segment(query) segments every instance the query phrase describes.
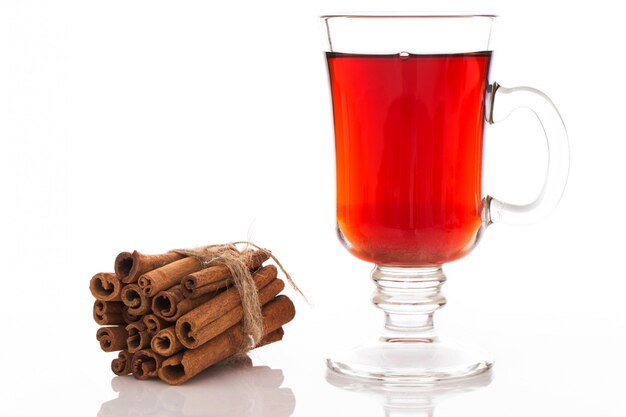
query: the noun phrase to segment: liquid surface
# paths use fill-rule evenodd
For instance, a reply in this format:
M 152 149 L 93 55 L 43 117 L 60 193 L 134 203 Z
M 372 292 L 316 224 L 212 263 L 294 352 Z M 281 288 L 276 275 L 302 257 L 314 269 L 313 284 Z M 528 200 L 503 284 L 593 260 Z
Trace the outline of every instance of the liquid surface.
M 389 265 L 439 265 L 462 257 L 472 248 L 481 224 L 481 186 L 482 138 L 484 122 L 484 98 L 491 52 L 467 54 L 429 55 L 365 55 L 326 53 L 332 93 L 336 148 L 337 192 L 337 223 L 348 248 L 355 256 L 370 262 Z

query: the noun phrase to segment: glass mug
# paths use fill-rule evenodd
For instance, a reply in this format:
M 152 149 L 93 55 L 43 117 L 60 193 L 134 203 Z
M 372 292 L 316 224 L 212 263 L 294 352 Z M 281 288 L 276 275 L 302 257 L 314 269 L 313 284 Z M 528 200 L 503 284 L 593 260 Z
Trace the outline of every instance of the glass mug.
M 471 251 L 488 225 L 499 222 L 522 224 L 536 221 L 554 209 L 562 195 L 568 177 L 569 153 L 567 134 L 560 115 L 548 97 L 539 91 L 528 87 L 506 88 L 488 80 L 492 52 L 488 44 L 495 15 L 322 15 L 323 33 L 331 89 L 336 155 L 337 205 L 337 231 L 342 244 L 357 258 L 376 264 L 371 276 L 377 285 L 371 301 L 385 312 L 385 328 L 382 338 L 326 360 L 329 368 L 342 374 L 388 381 L 428 382 L 477 375 L 491 368 L 492 364 L 480 351 L 439 341 L 433 328 L 433 312 L 446 303 L 439 290 L 445 279 L 441 265 L 461 258 Z M 549 166 L 542 190 L 533 202 L 523 205 L 509 204 L 482 194 L 483 125 L 504 120 L 514 109 L 528 107 L 537 115 L 546 135 L 549 151 Z

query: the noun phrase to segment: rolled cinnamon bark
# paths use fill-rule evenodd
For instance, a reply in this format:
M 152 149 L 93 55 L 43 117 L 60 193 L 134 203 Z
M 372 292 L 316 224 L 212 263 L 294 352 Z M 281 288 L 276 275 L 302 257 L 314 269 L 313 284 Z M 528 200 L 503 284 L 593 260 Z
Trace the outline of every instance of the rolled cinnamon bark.
M 231 310 L 242 303 L 238 290 L 230 289 L 220 293 L 209 301 L 198 306 L 182 317 L 180 321 L 187 323 L 194 329 L 198 329 L 206 326 L 210 323 L 214 321 L 226 312 Z M 277 277 L 277 268 L 273 265 L 268 265 L 255 272 L 252 276 L 257 291 L 268 284 Z M 182 336 L 180 332 L 178 335 L 182 343 Z
M 212 365 L 239 352 L 243 343 L 242 325 L 236 325 L 217 337 L 195 349 L 183 351 L 165 360 L 158 372 L 158 377 L 169 384 L 177 385 L 186 381 Z M 295 315 L 295 308 L 289 297 L 280 295 L 262 309 L 264 329 L 265 334 L 269 334 L 276 330 L 293 319 Z
M 121 301 L 121 291 L 122 285 L 118 276 L 114 273 L 98 273 L 91 278 L 89 286 L 91 293 L 96 299 L 104 301 Z
M 175 313 L 177 304 L 185 299 L 180 285 L 175 285 L 167 290 L 161 291 L 153 298 L 152 307 L 153 313 L 158 317 L 163 318 L 172 317 Z
M 110 327 L 102 327 L 97 330 L 96 337 L 100 344 L 102 350 L 106 352 L 110 352 L 127 349 L 127 342 L 128 332 L 123 326 L 112 326 Z
M 127 252 L 122 252 L 116 257 L 115 264 L 115 272 L 120 278 L 121 282 L 126 283 L 131 283 L 136 282 L 141 275 L 147 272 L 161 267 L 165 265 L 177 261 L 185 256 L 175 252 L 169 252 L 165 254 L 157 255 L 147 255 L 134 251 L 133 253 Z
M 170 325 L 168 322 L 152 313 L 152 314 L 145 315 L 142 319 L 143 324 L 144 324 L 146 329 L 150 334 L 154 335 L 164 328 Z
M 164 357 L 169 357 L 179 352 L 184 349 L 184 347 L 176 335 L 175 326 L 171 326 L 160 331 L 151 339 L 151 347 L 154 352 Z
M 203 317 L 198 317 L 193 311 L 178 320 L 176 324 L 176 333 L 182 345 L 190 349 L 194 349 L 219 335 L 242 320 L 244 315 L 244 311 L 240 300 L 239 304 L 216 319 L 199 327 L 194 326 L 194 323 L 203 321 Z M 274 280 L 259 290 L 258 295 L 260 305 L 265 305 L 284 289 L 284 282 L 278 278 Z
M 143 274 L 139 277 L 138 282 L 140 288 L 147 297 L 151 297 L 161 291 L 180 283 L 181 279 L 189 274 L 197 271 L 202 268 L 202 262 L 194 257 L 187 257 Z
M 140 320 L 142 316 L 134 314 L 133 314 L 128 311 L 129 307 L 125 304 L 122 309 L 122 317 L 124 321 L 124 323 L 129 324 Z
M 196 288 L 192 291 L 188 289 L 183 287 L 183 293 L 186 298 L 196 298 L 206 294 L 214 294 L 225 287 L 233 285 L 234 283 L 233 279 L 230 276 L 229 278 L 199 287 Z M 183 285 L 181 282 L 181 286 Z
M 143 293 L 137 284 L 129 284 L 123 287 L 121 294 L 122 301 L 128 308 L 128 313 L 138 316 L 150 313 L 152 301 L 152 299 Z
M 127 375 L 131 373 L 131 369 L 132 357 L 133 355 L 126 350 L 119 351 L 118 357 L 113 359 L 111 363 L 111 368 L 114 373 L 119 376 L 123 376 Z
M 150 349 L 145 349 L 139 351 L 134 354 L 132 362 L 132 372 L 134 377 L 141 380 L 144 380 L 157 377 L 157 373 L 160 368 L 164 358 L 157 354 Z
M 284 335 L 284 330 L 281 326 L 279 328 L 271 332 L 262 338 L 262 340 L 255 347 L 255 348 L 259 348 L 266 345 L 282 340 L 282 339 Z
M 199 296 L 232 284 L 232 279 L 230 269 L 225 265 L 214 265 L 191 274 L 183 278 L 181 282 L 184 291 L 184 295 L 189 298 L 195 298 Z M 248 250 L 243 252 L 244 262 L 249 269 L 254 270 L 260 267 L 265 261 L 269 259 L 269 253 L 258 250 Z
M 152 335 L 150 335 L 142 321 L 137 321 L 137 322 L 129 324 L 125 327 L 128 332 L 127 343 L 127 348 L 130 353 L 135 353 L 140 350 L 149 347 Z
M 192 299 L 185 298 L 182 293 L 180 286 L 176 286 L 165 291 L 162 291 L 155 296 L 152 301 L 152 309 L 155 315 L 169 322 L 174 322 L 183 315 L 215 297 L 215 294 L 206 294 L 200 297 Z
M 93 308 L 93 317 L 96 322 L 100 325 L 115 325 L 124 324 L 124 321 L 122 313 L 123 303 L 115 301 L 108 302 L 100 300 L 95 300 Z

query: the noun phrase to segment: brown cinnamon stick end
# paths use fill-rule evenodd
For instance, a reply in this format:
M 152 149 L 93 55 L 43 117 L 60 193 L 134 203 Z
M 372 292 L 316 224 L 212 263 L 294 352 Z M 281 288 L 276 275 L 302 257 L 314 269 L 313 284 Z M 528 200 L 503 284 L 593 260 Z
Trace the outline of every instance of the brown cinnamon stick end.
M 131 369 L 134 377 L 141 380 L 144 380 L 157 377 L 157 373 L 161 367 L 164 358 L 150 349 L 144 349 L 135 353 L 133 357 Z
M 127 347 L 127 341 L 128 333 L 124 326 L 112 326 L 110 327 L 102 327 L 97 330 L 96 334 L 96 338 L 99 342 L 102 350 L 106 352 L 111 352 L 126 349 Z
M 144 315 L 150 313 L 152 300 L 144 295 L 137 284 L 129 284 L 124 286 L 121 293 L 121 300 L 128 308 L 128 312 L 134 315 Z
M 100 300 L 95 300 L 93 308 L 93 317 L 95 322 L 102 326 L 107 325 L 119 325 L 124 324 L 124 319 L 122 313 L 123 305 L 121 302 L 113 301 L 108 302 Z
M 179 352 L 185 348 L 180 342 L 177 336 L 173 325 L 171 327 L 163 329 L 159 332 L 152 338 L 151 345 L 152 350 L 161 355 L 165 357 L 171 356 Z
M 119 351 L 118 357 L 113 359 L 111 363 L 111 369 L 113 373 L 119 376 L 123 376 L 131 374 L 132 357 L 133 355 L 126 350 Z
M 264 336 L 255 348 L 257 348 L 273 343 L 280 341 L 281 341 L 284 335 L 284 331 L 283 327 L 279 327 L 279 328 L 275 330 Z
M 175 314 L 176 310 L 176 306 L 182 297 L 177 297 L 176 293 L 172 291 L 163 291 L 158 294 L 152 299 L 152 309 L 155 314 L 159 317 L 165 320 L 170 320 Z
M 159 317 L 153 313 L 143 316 L 142 321 L 144 325 L 146 330 L 153 335 L 157 333 L 162 329 L 170 325 L 165 320 Z
M 145 274 L 138 277 L 137 283 L 141 291 L 147 296 L 153 296 L 152 292 L 154 287 L 153 288 L 151 277 L 147 274 Z
M 126 324 L 126 323 L 122 314 L 110 314 L 106 313 L 102 314 L 97 314 L 94 310 L 93 316 L 94 320 L 97 324 L 101 326 L 116 325 L 122 325 Z
M 127 348 L 130 353 L 135 353 L 140 350 L 150 346 L 150 342 L 151 336 L 146 330 L 144 323 L 141 321 L 137 321 L 137 322 L 129 324 L 125 327 L 128 333 L 127 340 Z
M 124 321 L 124 323 L 128 324 L 136 322 L 140 320 L 142 316 L 131 313 L 128 311 L 129 307 L 125 305 L 124 305 L 122 309 L 122 317 Z
M 159 292 L 168 289 L 175 285 L 180 283 L 183 278 L 189 274 L 197 271 L 202 268 L 202 261 L 194 257 L 186 257 L 167 264 L 161 267 L 142 274 L 137 281 L 138 285 L 146 296 L 152 297 Z
M 165 382 L 171 385 L 178 385 L 184 382 L 189 378 L 185 372 L 185 368 L 182 362 L 183 358 L 184 352 L 181 352 L 163 361 L 161 369 L 158 372 L 158 377 Z
M 123 283 L 135 283 L 141 275 L 145 273 L 184 258 L 185 256 L 175 252 L 170 252 L 159 255 L 146 255 L 134 250 L 132 254 L 128 252 L 123 252 L 118 255 L 115 262 L 115 270 Z
M 96 274 L 91 278 L 89 286 L 91 293 L 96 299 L 104 301 L 121 301 L 121 288 L 122 286 L 119 277 L 114 273 L 101 272 Z
M 123 283 L 129 283 L 133 281 L 129 277 L 134 263 L 133 254 L 129 252 L 122 252 L 117 255 L 115 260 L 114 267 L 115 272 Z

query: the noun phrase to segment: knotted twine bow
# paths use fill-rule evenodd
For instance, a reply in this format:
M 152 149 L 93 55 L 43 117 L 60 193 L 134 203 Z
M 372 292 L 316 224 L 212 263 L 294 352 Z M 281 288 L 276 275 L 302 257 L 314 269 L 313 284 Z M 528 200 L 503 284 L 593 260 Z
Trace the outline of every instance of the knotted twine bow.
M 243 332 L 251 338 L 250 343 L 244 343 L 242 350 L 246 352 L 254 347 L 262 339 L 264 331 L 263 326 L 263 319 L 257 290 L 249 269 L 245 262 L 245 255 L 235 245 L 242 244 L 253 247 L 267 254 L 278 266 L 291 286 L 306 300 L 306 298 L 279 261 L 269 250 L 262 248 L 251 242 L 245 241 L 239 241 L 226 244 L 209 245 L 192 249 L 177 249 L 172 251 L 187 256 L 191 256 L 199 260 L 204 268 L 216 265 L 224 265 L 229 269 L 235 286 L 240 295 L 243 309 Z

